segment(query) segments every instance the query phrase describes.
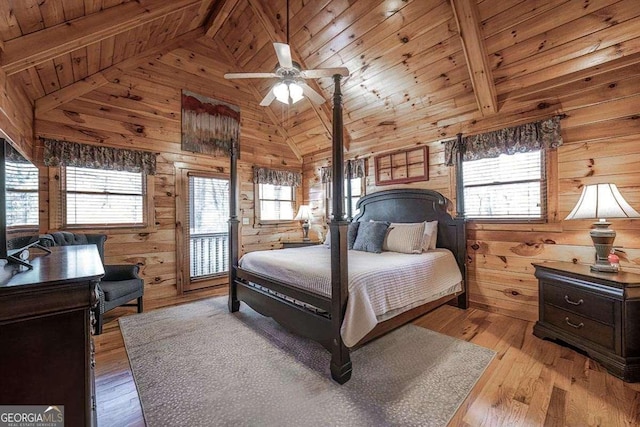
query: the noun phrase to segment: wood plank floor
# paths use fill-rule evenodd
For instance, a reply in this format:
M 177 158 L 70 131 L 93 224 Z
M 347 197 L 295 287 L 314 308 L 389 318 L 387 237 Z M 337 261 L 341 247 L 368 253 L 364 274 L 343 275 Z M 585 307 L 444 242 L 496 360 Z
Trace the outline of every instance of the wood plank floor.
M 640 426 L 640 384 L 627 384 L 607 373 L 599 364 L 568 348 L 532 336 L 533 324 L 477 309 L 462 310 L 449 306 L 443 306 L 416 320 L 415 324 L 495 350 L 498 354 L 449 424 L 453 426 Z M 140 404 L 116 317 L 130 313 L 132 309 L 122 308 L 109 312 L 103 334 L 95 338 L 97 353 L 96 379 L 99 426 L 144 426 Z M 216 290 L 205 295 L 216 294 Z

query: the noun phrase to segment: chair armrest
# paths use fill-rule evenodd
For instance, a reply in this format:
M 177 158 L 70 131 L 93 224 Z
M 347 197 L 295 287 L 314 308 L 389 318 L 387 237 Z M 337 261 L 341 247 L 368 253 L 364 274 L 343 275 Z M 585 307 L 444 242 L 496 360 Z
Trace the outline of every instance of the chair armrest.
M 109 281 L 116 281 L 134 279 L 141 279 L 138 275 L 139 269 L 139 265 L 133 265 L 129 264 L 125 265 L 104 265 L 105 275 L 102 280 Z

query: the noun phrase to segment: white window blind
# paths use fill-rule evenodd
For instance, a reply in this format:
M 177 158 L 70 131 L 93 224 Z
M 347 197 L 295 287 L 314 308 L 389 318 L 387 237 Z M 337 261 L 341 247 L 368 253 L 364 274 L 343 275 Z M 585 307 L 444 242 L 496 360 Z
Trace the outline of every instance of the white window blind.
M 290 186 L 284 186 L 268 184 L 258 184 L 259 201 L 260 205 L 260 220 L 267 221 L 293 220 L 294 216 L 295 202 L 295 194 L 294 187 Z
M 66 225 L 102 225 L 106 226 L 119 225 L 143 225 L 145 221 L 144 209 L 145 199 L 145 182 L 143 174 L 120 171 L 83 168 L 67 166 L 64 172 L 64 204 Z
M 8 161 L 5 163 L 6 213 L 6 223 L 7 227 L 33 226 L 38 226 L 39 222 L 38 191 L 38 168 L 29 163 L 22 163 Z
M 228 237 L 229 197 L 229 181 L 225 179 L 197 176 L 189 176 L 189 228 L 190 272 L 191 278 L 199 278 L 221 274 L 228 271 L 229 258 Z
M 544 157 L 542 151 L 535 151 L 510 155 L 501 155 L 496 158 L 490 158 L 463 162 L 463 178 L 465 214 L 466 218 L 491 219 L 544 219 L 546 212 L 546 185 L 544 167 Z

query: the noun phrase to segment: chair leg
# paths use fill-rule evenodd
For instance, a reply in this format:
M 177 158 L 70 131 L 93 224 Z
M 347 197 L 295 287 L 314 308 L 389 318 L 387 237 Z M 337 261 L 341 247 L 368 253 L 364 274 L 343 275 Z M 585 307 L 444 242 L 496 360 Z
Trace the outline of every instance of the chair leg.
M 138 301 L 138 305 L 137 303 L 138 309 L 138 313 L 142 313 L 143 311 L 143 298 L 142 296 L 137 299 Z

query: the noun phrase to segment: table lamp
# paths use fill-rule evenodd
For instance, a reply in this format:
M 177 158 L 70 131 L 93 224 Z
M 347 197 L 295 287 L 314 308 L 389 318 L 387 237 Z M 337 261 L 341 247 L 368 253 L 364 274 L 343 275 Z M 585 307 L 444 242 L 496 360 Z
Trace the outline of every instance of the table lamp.
M 593 224 L 595 228 L 590 231 L 590 235 L 596 250 L 596 263 L 590 266 L 592 271 L 605 272 L 617 272 L 618 268 L 609 263 L 608 256 L 611 252 L 616 235 L 615 231 L 609 228 L 610 224 L 605 218 L 639 218 L 640 214 L 629 205 L 620 193 L 615 184 L 606 183 L 585 186 L 579 200 L 573 210 L 565 219 L 599 219 Z
M 302 221 L 303 237 L 303 241 L 309 241 L 308 233 L 309 233 L 310 222 L 313 218 L 310 206 L 308 205 L 301 205 L 297 214 L 294 220 Z

